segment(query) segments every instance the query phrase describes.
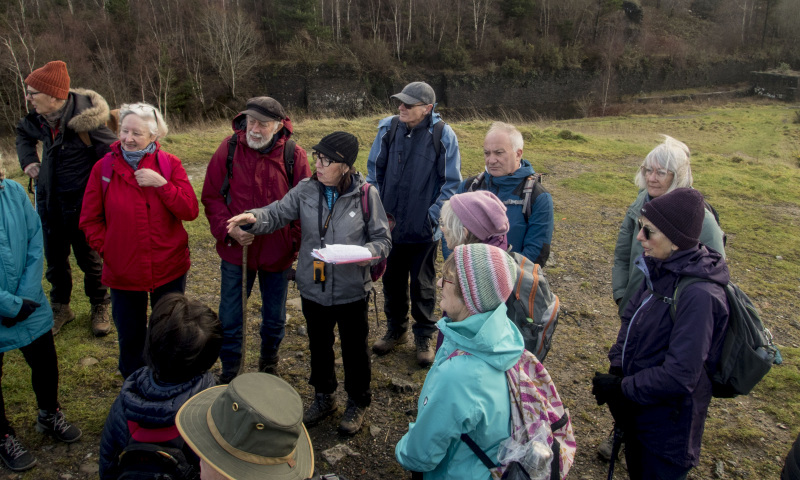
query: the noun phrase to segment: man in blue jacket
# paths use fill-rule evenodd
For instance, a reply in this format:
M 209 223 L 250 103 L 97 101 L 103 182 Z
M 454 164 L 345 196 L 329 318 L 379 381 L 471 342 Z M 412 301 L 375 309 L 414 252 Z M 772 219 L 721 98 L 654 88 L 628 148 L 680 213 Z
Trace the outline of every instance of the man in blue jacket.
M 530 163 L 522 158 L 524 142 L 521 134 L 517 128 L 512 125 L 501 122 L 494 122 L 487 133 L 484 143 L 485 171 L 476 177 L 469 178 L 460 184 L 457 193 L 478 190 L 487 190 L 495 194 L 506 206 L 510 228 L 507 237 L 512 252 L 517 252 L 544 267 L 549 256 L 554 224 L 553 204 L 552 197 L 535 177 L 528 183 L 528 179 L 535 173 Z M 529 202 L 526 206 L 526 187 L 531 189 Z
M 380 355 L 387 354 L 397 345 L 407 342 L 409 275 L 410 285 L 411 314 L 415 322 L 412 328 L 415 338 L 418 364 L 423 367 L 432 364 L 434 357 L 434 344 L 432 338 L 436 331 L 433 313 L 436 299 L 435 274 L 435 261 L 438 241 L 442 234 L 438 226 L 441 205 L 454 193 L 461 180 L 458 141 L 451 127 L 442 121 L 439 114 L 433 112 L 436 102 L 433 88 L 425 82 L 414 82 L 405 86 L 401 93 L 391 96 L 398 101 L 399 115 L 385 118 L 379 122 L 379 131 L 369 153 L 367 181 L 377 188 L 387 215 L 396 222 L 392 235 L 393 247 L 387 259 L 387 268 L 383 278 L 385 304 L 384 309 L 388 324 L 385 336 L 373 345 L 373 351 Z

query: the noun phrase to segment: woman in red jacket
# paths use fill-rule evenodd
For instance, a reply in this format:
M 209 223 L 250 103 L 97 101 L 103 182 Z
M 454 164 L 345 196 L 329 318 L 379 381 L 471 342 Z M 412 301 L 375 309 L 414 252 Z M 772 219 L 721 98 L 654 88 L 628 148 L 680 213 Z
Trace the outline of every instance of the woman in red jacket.
M 93 167 L 84 197 L 80 226 L 86 235 L 89 245 L 104 258 L 102 282 L 111 288 L 112 317 L 117 328 L 120 349 L 119 370 L 125 378 L 144 365 L 142 357 L 146 334 L 148 293 L 151 306 L 167 293 L 176 292 L 183 293 L 190 264 L 188 236 L 181 222 L 194 220 L 198 214 L 198 201 L 180 160 L 175 156 L 162 151 L 157 140 L 167 135 L 167 126 L 158 110 L 145 102 L 121 106 L 119 140 L 111 145 L 111 151 Z

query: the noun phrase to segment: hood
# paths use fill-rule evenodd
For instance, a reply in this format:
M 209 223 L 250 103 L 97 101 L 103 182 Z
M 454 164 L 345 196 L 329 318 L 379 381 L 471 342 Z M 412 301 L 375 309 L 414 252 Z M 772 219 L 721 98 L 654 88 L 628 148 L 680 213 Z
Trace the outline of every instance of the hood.
M 514 366 L 519 359 L 524 349 L 524 342 L 521 334 L 508 318 L 506 304 L 502 304 L 493 311 L 470 316 L 460 322 L 454 322 L 446 316 L 436 324 L 445 336 L 445 341 L 455 343 L 455 347 L 478 357 L 493 367 L 501 371 L 505 371 Z
M 181 406 L 194 395 L 216 384 L 211 373 L 207 372 L 184 383 L 164 385 L 156 382 L 150 368 L 144 367 L 137 370 L 125 380 L 120 397 L 126 419 L 140 424 L 145 427 L 149 427 L 174 423 L 174 418 Z
M 520 167 L 510 175 L 499 177 L 494 177 L 486 170 L 486 175 L 487 185 L 506 186 L 510 186 L 517 187 L 523 179 L 535 173 L 535 172 L 531 164 L 523 158 L 520 163 Z
M 283 121 L 284 125 L 282 129 L 277 132 L 271 145 L 269 150 L 271 151 L 278 145 L 285 143 L 293 134 L 293 124 L 288 116 Z M 246 115 L 242 113 L 238 113 L 232 121 L 232 129 L 238 136 L 239 142 L 246 144 Z
M 110 112 L 109 107 L 106 101 L 101 95 L 94 91 L 86 89 L 70 89 L 70 92 L 73 96 L 75 102 L 74 109 L 75 114 L 69 121 L 67 125 L 71 129 L 76 132 L 88 132 L 104 126 L 109 119 Z
M 730 280 L 730 274 L 727 264 L 721 254 L 702 245 L 690 249 L 677 251 L 666 260 L 660 260 L 650 257 L 641 257 L 637 260 L 637 264 L 643 260 L 648 272 L 652 272 L 653 278 L 657 278 L 669 272 L 681 276 L 688 276 L 706 279 L 725 286 Z

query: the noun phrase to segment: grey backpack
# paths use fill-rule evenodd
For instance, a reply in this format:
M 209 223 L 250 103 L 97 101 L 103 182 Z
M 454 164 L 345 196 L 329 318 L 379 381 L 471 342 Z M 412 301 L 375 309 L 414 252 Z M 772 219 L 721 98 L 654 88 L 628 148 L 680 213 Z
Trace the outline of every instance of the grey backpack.
M 519 329 L 524 339 L 525 349 L 534 354 L 542 363 L 552 346 L 552 338 L 558 322 L 559 306 L 559 298 L 553 294 L 540 266 L 519 253 L 510 254 L 518 266 L 518 276 L 511 295 L 506 303 L 508 316 Z

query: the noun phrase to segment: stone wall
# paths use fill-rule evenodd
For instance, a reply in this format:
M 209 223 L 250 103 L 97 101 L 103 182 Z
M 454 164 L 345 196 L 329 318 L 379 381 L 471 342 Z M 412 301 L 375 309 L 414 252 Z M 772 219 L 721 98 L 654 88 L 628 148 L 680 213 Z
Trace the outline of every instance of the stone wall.
M 755 94 L 787 101 L 793 101 L 800 98 L 797 94 L 798 88 L 800 88 L 800 72 L 795 72 L 791 71 L 787 72 L 765 71 L 758 72 L 754 71 L 750 76 L 751 81 Z

